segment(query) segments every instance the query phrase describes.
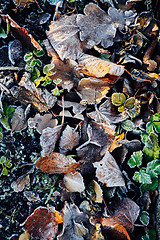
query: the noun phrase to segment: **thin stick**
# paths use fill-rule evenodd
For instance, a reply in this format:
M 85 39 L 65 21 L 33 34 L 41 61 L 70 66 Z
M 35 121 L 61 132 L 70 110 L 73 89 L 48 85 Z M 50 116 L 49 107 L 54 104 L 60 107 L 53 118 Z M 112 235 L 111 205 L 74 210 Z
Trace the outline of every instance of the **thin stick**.
M 34 0 L 36 3 L 40 11 L 42 10 L 40 7 L 39 2 L 38 4 L 37 0 Z
M 152 81 L 148 79 L 143 79 L 135 76 L 125 69 L 123 70 L 126 72 L 134 78 L 138 80 L 143 81 L 150 82 L 151 84 Z
M 64 121 L 64 94 L 62 97 L 62 120 L 61 124 L 63 127 Z

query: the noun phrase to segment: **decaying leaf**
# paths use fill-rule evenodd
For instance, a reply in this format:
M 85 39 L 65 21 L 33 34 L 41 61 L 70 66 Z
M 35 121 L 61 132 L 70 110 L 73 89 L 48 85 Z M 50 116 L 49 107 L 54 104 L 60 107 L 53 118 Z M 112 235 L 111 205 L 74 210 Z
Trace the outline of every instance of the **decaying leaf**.
M 25 197 L 26 197 L 28 201 L 33 202 L 40 201 L 41 200 L 38 194 L 35 193 L 31 191 L 24 191 L 24 193 L 23 193 Z
M 109 218 L 103 218 L 101 219 L 101 223 L 104 227 L 105 225 L 105 221 L 109 223 L 110 220 L 112 221 L 114 220 L 116 222 L 114 223 L 117 223 L 123 226 L 127 229 L 128 232 L 132 232 L 134 229 L 134 223 L 136 220 L 139 214 L 140 210 L 139 206 L 133 201 L 131 199 L 127 198 L 123 198 L 123 199 L 118 201 L 114 204 L 112 204 L 112 208 L 115 209 L 113 213 L 113 215 L 114 219 L 111 217 Z M 109 220 L 106 219 L 111 219 Z
M 81 240 L 85 239 L 83 237 L 88 233 L 88 229 L 84 227 L 82 223 L 87 221 L 88 219 L 86 215 L 78 209 L 78 207 L 74 204 L 70 204 L 70 205 L 66 202 L 63 209 L 63 229 L 61 234 L 57 236 L 57 239 L 60 240 Z
M 127 113 L 125 111 L 121 113 L 118 114 L 115 107 L 114 106 L 111 101 L 111 98 L 107 97 L 107 100 L 102 104 L 100 106 L 98 110 L 98 111 L 91 112 L 87 114 L 87 116 L 93 119 L 98 122 L 102 122 L 106 123 L 115 124 L 121 122 L 125 120 L 129 117 Z
M 124 72 L 124 66 L 118 65 L 112 62 L 107 61 L 93 56 L 92 55 L 84 54 L 83 56 L 78 59 L 79 67 L 80 65 L 82 73 L 86 74 L 86 75 L 94 77 L 101 78 L 105 77 L 107 74 L 117 76 L 117 77 L 121 76 Z M 114 83 L 115 81 L 114 82 L 110 81 L 109 76 L 108 78 L 108 82 L 110 83 Z M 114 79 L 117 80 L 118 78 Z
M 46 33 L 49 40 L 52 46 L 58 54 L 61 60 L 68 59 L 76 60 L 77 59 L 82 55 L 83 51 L 80 40 L 79 40 L 78 36 L 78 32 L 79 30 L 76 23 L 76 15 L 72 15 L 70 16 L 64 16 L 60 18 L 56 21 L 52 21 L 48 31 Z
M 35 48 L 39 49 L 40 51 L 42 48 L 37 41 L 33 38 L 31 34 L 28 34 L 27 30 L 23 27 L 21 27 L 8 15 L 6 15 L 0 14 L 0 16 L 3 20 L 3 21 L 7 23 L 8 21 L 10 25 L 10 30 L 15 38 L 16 39 L 20 41 L 23 45 L 24 46 L 28 49 L 32 51 Z
M 100 223 L 96 223 L 96 229 L 94 233 L 91 237 L 91 240 L 104 240 L 104 236 L 102 235 L 101 228 L 101 224 Z
M 73 173 L 65 174 L 64 178 L 63 180 L 66 187 L 69 192 L 80 192 L 80 193 L 85 189 L 85 185 L 84 184 L 82 175 L 78 172 L 74 173 L 73 175 Z
M 42 129 L 42 134 L 40 138 L 40 143 L 42 147 L 42 156 L 45 156 L 53 152 L 55 148 L 55 145 L 60 136 L 61 131 L 62 127 L 63 126 L 59 125 L 53 128 L 49 127 L 48 127 L 43 130 Z
M 105 183 L 107 187 L 125 186 L 125 183 L 118 165 L 112 155 L 107 151 L 105 155 L 100 162 L 97 162 L 93 163 L 93 165 L 96 169 L 96 176 L 100 182 Z
M 158 42 L 157 39 L 153 41 L 148 49 L 145 54 L 143 58 L 144 65 L 145 64 L 149 66 L 147 68 L 148 70 L 153 72 L 157 66 L 157 61 L 156 63 L 153 59 L 152 61 L 151 58 L 152 56 L 156 46 Z
M 88 78 L 84 78 L 79 82 L 78 89 L 79 92 L 82 97 L 83 100 L 82 101 L 90 104 L 94 104 L 100 102 L 102 98 L 104 98 L 108 92 L 110 88 L 109 84 L 106 81 L 97 79 L 95 78 L 91 78 L 92 77 Z
M 80 137 L 79 136 L 78 132 L 77 132 L 72 128 L 68 125 L 67 125 L 61 136 L 59 146 L 60 144 L 60 153 L 66 154 L 64 153 L 66 153 L 70 150 L 71 150 L 77 145 L 78 145 Z
M 106 48 L 113 45 L 113 37 L 114 39 L 116 33 L 116 29 L 112 23 L 110 17 L 101 9 L 96 5 L 92 3 L 90 3 L 85 7 L 84 11 L 85 15 L 79 14 L 77 16 L 77 24 L 80 30 L 80 37 L 81 41 L 87 41 L 88 45 L 91 47 L 100 43 L 105 48 Z
M 94 185 L 94 190 L 96 194 L 96 198 L 94 200 L 95 202 L 102 203 L 103 192 L 99 184 L 94 180 L 92 181 Z
M 64 101 L 64 106 L 65 110 L 67 108 L 72 108 L 73 109 L 73 113 L 76 114 L 78 114 L 79 112 L 79 114 L 86 110 L 86 106 L 83 105 L 79 103 L 75 102 L 68 101 Z M 57 103 L 58 105 L 62 107 L 62 101 L 58 100 Z
M 27 105 L 31 103 L 35 109 L 36 107 L 36 109 L 41 112 L 46 111 L 54 106 L 56 101 L 57 101 L 57 98 L 50 93 L 49 93 L 47 89 L 42 90 L 42 89 L 36 87 L 34 83 L 30 81 L 30 74 L 26 72 L 23 76 L 19 84 L 20 87 L 15 86 L 11 88 L 11 93 L 13 97 L 14 98 L 21 101 L 22 102 Z
M 33 238 L 36 239 L 38 238 L 42 240 L 47 240 L 45 239 L 51 240 L 55 238 L 58 230 L 58 224 L 63 222 L 63 220 L 59 212 L 54 210 L 54 208 L 38 207 L 38 208 L 34 210 L 34 211 L 26 220 L 23 226 L 23 229 L 30 233 Z
M 31 128 L 36 128 L 39 133 L 42 133 L 42 130 L 48 127 L 50 128 L 54 128 L 57 124 L 58 123 L 57 119 L 52 119 L 52 114 L 46 114 L 42 116 L 38 113 L 39 114 L 36 114 L 34 118 L 29 118 L 28 121 L 28 126 Z
M 12 182 L 11 186 L 15 192 L 20 192 L 24 190 L 24 188 L 28 186 L 29 187 L 31 182 L 30 175 L 33 171 L 33 169 L 31 170 L 27 173 L 26 174 L 19 177 L 16 181 Z
M 14 112 L 13 116 L 11 120 L 11 128 L 13 132 L 18 132 L 26 128 L 27 127 L 27 123 L 25 114 L 25 110 L 21 107 L 17 107 Z
M 57 173 L 75 173 L 77 169 L 78 171 L 80 168 L 80 163 L 75 161 L 72 157 L 66 157 L 65 155 L 58 153 L 54 152 L 44 157 L 40 157 L 35 163 L 35 166 L 43 172 L 46 172 L 50 174 Z

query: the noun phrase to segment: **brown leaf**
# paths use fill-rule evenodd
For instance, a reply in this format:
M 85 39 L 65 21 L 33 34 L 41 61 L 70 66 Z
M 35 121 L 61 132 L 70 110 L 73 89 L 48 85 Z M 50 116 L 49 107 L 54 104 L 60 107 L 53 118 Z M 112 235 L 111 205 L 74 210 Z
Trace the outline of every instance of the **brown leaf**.
M 82 222 L 86 222 L 88 219 L 86 215 L 82 212 L 80 212 L 79 208 L 74 204 L 70 204 L 70 205 L 66 202 L 62 211 L 63 211 L 63 220 L 64 220 L 62 233 L 59 235 L 57 237 L 58 240 L 77 240 L 81 240 L 85 239 L 82 237 L 85 236 L 88 231 L 88 229 L 83 226 Z
M 62 127 L 63 126 L 59 125 L 53 128 L 48 127 L 43 130 L 42 129 L 42 134 L 40 138 L 40 143 L 42 147 L 42 155 L 45 156 L 53 152 L 54 151 L 57 140 L 59 139 Z
M 34 0 L 13 0 L 14 3 L 17 8 L 23 8 L 27 6 L 28 4 L 34 2 Z
M 94 180 L 92 181 L 94 185 L 94 190 L 96 194 L 96 195 L 95 199 L 93 199 L 95 202 L 102 203 L 103 192 L 99 184 Z
M 63 181 L 64 181 L 65 186 L 69 192 L 78 192 L 82 193 L 80 192 L 84 191 L 85 187 L 83 180 L 83 179 L 82 175 L 78 172 L 74 173 L 73 175 L 73 173 L 65 174 Z
M 74 114 L 82 113 L 82 112 L 86 110 L 86 106 L 83 105 L 79 103 L 75 102 L 68 101 L 64 101 L 64 106 L 65 110 L 67 108 L 72 108 Z M 57 103 L 58 105 L 62 107 L 62 101 L 58 100 Z
M 115 106 L 112 104 L 111 99 L 110 97 L 107 97 L 107 100 L 102 104 L 100 106 L 98 110 L 93 112 L 87 113 L 87 116 L 95 120 L 96 122 L 105 123 L 115 124 L 123 121 L 127 119 L 128 118 L 128 114 L 125 111 L 121 113 L 117 114 L 117 112 Z
M 28 34 L 27 30 L 23 27 L 21 27 L 8 15 L 6 15 L 0 14 L 0 16 L 3 20 L 3 21 L 7 23 L 9 21 L 10 26 L 10 30 L 12 33 L 12 34 L 15 38 L 16 39 L 20 41 L 23 45 L 24 46 L 31 51 L 35 49 L 33 48 L 38 48 L 36 49 L 41 50 L 42 48 L 37 41 L 33 38 L 31 34 Z
M 13 97 L 14 98 L 28 105 L 28 104 L 32 104 L 34 108 L 41 112 L 46 111 L 54 106 L 56 101 L 57 101 L 57 98 L 50 93 L 49 93 L 47 89 L 42 90 L 42 89 L 36 87 L 34 83 L 30 81 L 30 75 L 29 73 L 25 73 L 22 78 L 19 84 L 21 86 L 19 87 L 15 86 L 11 88 L 11 93 Z
M 39 133 L 42 133 L 42 130 L 48 127 L 53 128 L 57 125 L 58 122 L 57 119 L 52 119 L 52 114 L 46 114 L 42 116 L 38 113 L 39 114 L 36 114 L 34 118 L 29 118 L 28 121 L 28 126 L 31 128 L 36 128 Z
M 85 54 L 77 60 L 81 68 L 82 73 L 87 75 L 90 76 L 94 77 L 101 78 L 105 77 L 107 74 L 117 76 L 117 77 L 121 76 L 124 72 L 124 66 L 118 65 L 112 62 L 107 61 L 87 54 Z M 109 80 L 109 76 L 107 81 L 110 83 L 114 83 L 113 82 Z M 117 80 L 118 78 L 114 79 Z
M 60 147 L 60 153 L 66 154 L 69 150 L 72 150 L 77 144 L 78 146 L 79 140 L 80 138 L 78 133 L 72 128 L 68 125 L 67 125 L 61 136 L 59 145 Z
M 24 224 L 23 228 L 33 236 L 33 238 L 37 238 L 37 237 L 42 240 L 47 240 L 45 239 L 51 240 L 55 238 L 58 230 L 58 224 L 62 222 L 63 222 L 63 220 L 59 212 L 54 210 L 52 207 L 51 209 L 44 207 L 38 207 L 38 208 L 34 210 L 34 211 L 27 219 Z
M 29 186 L 31 182 L 30 175 L 32 172 L 33 174 L 33 170 L 32 168 L 29 172 L 19 177 L 16 181 L 12 182 L 11 186 L 15 192 L 19 192 L 23 191 L 25 187 Z
M 17 107 L 14 112 L 13 116 L 11 120 L 11 126 L 12 132 L 18 132 L 26 128 L 27 127 L 27 123 L 25 114 L 25 110 L 21 107 Z
M 151 58 L 155 49 L 156 46 L 158 42 L 157 38 L 156 40 L 153 41 L 148 49 L 145 53 L 144 57 L 143 58 L 143 62 L 147 65 L 148 65 L 147 69 L 150 71 L 154 71 L 157 66 L 157 63 L 153 60 L 151 60 Z
M 125 186 L 125 183 L 118 165 L 112 155 L 107 151 L 105 155 L 101 161 L 93 163 L 93 165 L 96 169 L 96 176 L 100 182 L 105 183 L 107 187 Z
M 68 59 L 76 60 L 77 59 L 82 55 L 83 51 L 81 43 L 78 37 L 78 32 L 79 30 L 76 23 L 76 15 L 73 15 L 69 16 L 64 16 L 60 18 L 56 21 L 52 21 L 50 26 L 49 27 L 49 31 L 46 32 L 48 38 L 52 46 L 58 54 L 61 60 Z
M 75 173 L 76 171 L 76 170 L 80 169 L 80 163 L 75 161 L 72 157 L 65 157 L 65 155 L 58 153 L 54 152 L 45 157 L 41 157 L 35 162 L 35 166 L 43 172 L 46 172 L 50 174 L 57 173 Z
M 79 82 L 78 89 L 79 92 L 82 97 L 83 100 L 81 101 L 91 104 L 99 103 L 101 100 L 101 99 L 105 97 L 108 92 L 110 88 L 109 84 L 106 81 L 97 79 L 95 78 L 91 78 L 92 77 L 88 78 L 84 78 Z
M 77 24 L 80 29 L 80 37 L 81 41 L 87 41 L 88 45 L 90 45 L 90 48 L 101 43 L 101 45 L 105 48 L 106 48 L 113 45 L 113 39 L 116 33 L 116 29 L 113 24 L 112 26 L 111 18 L 100 8 L 96 5 L 92 3 L 90 3 L 85 7 L 84 11 L 85 15 L 79 14 L 77 16 Z

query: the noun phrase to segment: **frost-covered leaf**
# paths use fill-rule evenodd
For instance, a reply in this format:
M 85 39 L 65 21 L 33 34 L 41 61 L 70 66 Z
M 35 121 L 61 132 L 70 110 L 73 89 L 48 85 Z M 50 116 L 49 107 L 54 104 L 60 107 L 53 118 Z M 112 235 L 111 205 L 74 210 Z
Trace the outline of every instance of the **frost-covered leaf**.
M 131 157 L 128 162 L 128 165 L 132 168 L 136 167 L 135 166 L 139 167 L 142 163 L 142 158 L 143 154 L 142 151 L 136 151 L 138 152 L 134 152 L 131 156 Z
M 79 67 L 80 65 L 82 73 L 86 74 L 86 75 L 94 77 L 101 78 L 105 77 L 107 74 L 116 76 L 117 77 L 121 76 L 124 72 L 124 66 L 118 65 L 112 62 L 107 61 L 93 56 L 92 55 L 84 54 L 83 56 L 78 59 Z M 115 80 L 114 81 L 110 80 L 110 78 L 108 75 L 108 83 L 113 83 L 119 78 L 115 78 Z M 107 79 L 106 80 L 107 82 Z
M 149 224 L 150 216 L 149 218 L 149 213 L 145 211 L 142 211 L 141 215 L 140 216 L 140 220 L 143 225 L 147 226 Z
M 11 186 L 15 192 L 19 192 L 23 191 L 24 188 L 30 185 L 30 173 L 34 172 L 33 171 L 32 169 L 31 171 L 24 175 L 19 177 L 16 181 L 12 182 Z
M 48 38 L 52 46 L 58 54 L 61 60 L 68 59 L 76 60 L 77 59 L 82 55 L 83 51 L 80 40 L 79 40 L 78 36 L 78 32 L 79 30 L 76 23 L 76 15 L 73 15 L 69 16 L 64 16 L 59 19 L 56 21 L 52 21 L 49 27 L 49 31 L 46 32 Z
M 96 176 L 100 182 L 105 183 L 107 187 L 124 186 L 125 186 L 125 183 L 118 165 L 112 155 L 107 151 L 105 155 L 100 162 L 97 162 L 93 163 L 93 165 L 96 169 Z
M 57 125 L 58 122 L 57 119 L 52 119 L 52 114 L 46 114 L 42 116 L 38 113 L 39 114 L 36 114 L 34 118 L 29 118 L 28 121 L 28 126 L 31 128 L 36 128 L 39 133 L 42 133 L 43 129 L 48 128 L 46 127 L 53 128 Z
M 84 78 L 79 82 L 78 89 L 79 92 L 82 97 L 83 100 L 82 101 L 90 104 L 94 104 L 100 102 L 102 98 L 104 98 L 108 92 L 110 88 L 109 84 L 105 81 L 103 80 L 99 80 L 95 78 L 91 78 L 91 77 L 89 78 Z
M 28 105 L 28 104 L 32 104 L 34 108 L 41 112 L 46 111 L 54 106 L 57 100 L 57 98 L 50 93 L 49 93 L 47 89 L 43 89 L 37 88 L 36 87 L 34 83 L 30 81 L 30 75 L 29 73 L 25 73 L 22 78 L 19 84 L 20 87 L 15 86 L 11 88 L 11 93 L 14 98 Z
M 53 128 L 49 127 L 48 127 L 42 130 L 42 134 L 40 138 L 40 143 L 42 147 L 42 155 L 45 156 L 53 152 L 55 148 L 55 145 L 57 141 L 60 136 L 60 134 L 62 126 L 60 125 L 57 126 Z
M 82 193 L 80 192 L 84 191 L 85 187 L 83 180 L 83 179 L 82 175 L 78 172 L 74 173 L 76 174 L 71 173 L 67 174 L 66 173 L 63 180 L 65 185 L 65 186 L 69 192 L 78 192 Z
M 63 220 L 59 212 L 54 210 L 54 208 L 39 207 L 34 210 L 34 211 L 26 220 L 23 225 L 23 229 L 30 233 L 34 238 L 35 239 L 40 238 L 38 239 L 44 240 L 48 239 L 49 240 L 55 239 L 58 229 L 58 224 L 63 222 Z
M 135 127 L 133 122 L 130 120 L 127 119 L 121 123 L 123 124 L 121 125 L 124 130 L 129 131 L 133 131 Z
M 139 172 L 136 171 L 134 174 L 133 179 L 138 182 L 144 184 L 151 184 L 152 183 L 151 176 L 145 172 L 146 171 L 142 169 L 141 168 Z
M 83 240 L 85 236 L 88 232 L 88 229 L 83 226 L 83 222 L 86 222 L 88 219 L 86 215 L 78 209 L 78 207 L 74 204 L 70 204 L 70 205 L 66 202 L 62 211 L 63 211 L 63 221 L 64 219 L 63 225 L 63 229 L 61 234 L 57 236 L 57 239 L 60 240 Z
M 68 151 L 74 149 L 72 148 L 76 146 L 77 145 L 78 145 L 80 137 L 79 136 L 78 132 L 77 132 L 72 128 L 68 125 L 67 125 L 61 136 L 59 145 L 60 147 L 60 152 L 64 154 L 68 152 Z
M 116 106 L 121 106 L 123 103 L 124 105 L 124 103 L 126 100 L 126 96 L 122 93 L 113 93 L 112 96 L 112 103 Z
M 158 176 L 160 173 L 160 161 L 158 160 L 154 160 L 148 163 L 147 164 L 146 172 L 152 177 L 150 178 L 154 178 L 154 177 L 158 178 Z
M 111 18 L 100 8 L 96 5 L 92 3 L 90 3 L 85 7 L 84 11 L 85 15 L 79 14 L 77 16 L 77 24 L 80 30 L 80 37 L 81 41 L 87 41 L 88 45 L 91 47 L 100 43 L 105 48 L 106 48 L 113 45 L 113 39 L 115 36 L 116 32 L 116 28 L 112 23 Z
M 11 120 L 11 128 L 13 132 L 18 132 L 26 128 L 27 127 L 27 123 L 25 114 L 25 110 L 21 107 L 17 107 L 14 112 L 13 116 Z
M 75 173 L 80 167 L 80 163 L 76 162 L 72 157 L 66 157 L 65 155 L 58 153 L 54 152 L 44 157 L 40 157 L 35 163 L 35 166 L 43 172 L 46 172 L 50 174 L 57 173 L 71 173 L 69 172 Z
M 118 114 L 115 107 L 114 106 L 111 101 L 110 97 L 107 97 L 107 100 L 102 104 L 100 106 L 98 110 L 98 113 L 97 111 L 93 112 L 87 114 L 88 117 L 92 118 L 97 122 L 102 122 L 106 123 L 115 124 L 123 121 L 128 118 L 128 114 L 127 114 L 124 112 Z
M 72 108 L 73 109 L 73 113 L 76 114 L 81 113 L 86 110 L 86 106 L 83 105 L 79 103 L 75 102 L 68 101 L 64 101 L 64 106 L 65 110 L 67 108 Z M 60 101 L 57 101 L 57 104 L 62 107 L 62 101 L 58 100 Z

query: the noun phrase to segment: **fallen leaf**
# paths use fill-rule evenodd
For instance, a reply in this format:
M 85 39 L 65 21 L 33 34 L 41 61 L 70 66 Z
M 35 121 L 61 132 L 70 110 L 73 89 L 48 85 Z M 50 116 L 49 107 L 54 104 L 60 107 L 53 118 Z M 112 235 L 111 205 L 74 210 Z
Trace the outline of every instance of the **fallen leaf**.
M 27 123 L 26 119 L 25 112 L 24 108 L 20 107 L 17 107 L 14 112 L 13 115 L 12 119 L 11 120 L 11 126 L 12 132 L 19 132 L 27 127 Z
M 68 125 L 67 125 L 61 136 L 59 145 L 60 149 L 60 153 L 66 154 L 69 150 L 71 150 L 77 145 L 78 145 L 80 137 L 79 136 L 78 132 L 77 132 L 72 128 Z
M 14 3 L 17 8 L 23 8 L 27 6 L 28 4 L 34 2 L 34 0 L 13 0 Z
M 42 240 L 47 240 L 45 239 L 51 240 L 56 237 L 56 235 L 58 231 L 58 224 L 63 222 L 63 220 L 59 212 L 54 210 L 52 207 L 51 211 L 49 208 L 43 207 L 39 207 L 34 210 L 34 211 L 26 220 L 23 225 L 23 229 L 28 232 L 34 237 L 32 238 L 37 238 L 37 237 Z
M 26 232 L 24 233 L 19 236 L 19 240 L 29 240 L 31 237 L 29 233 Z
M 112 104 L 111 99 L 110 97 L 105 98 L 108 99 L 102 104 L 101 104 L 98 110 L 93 112 L 87 113 L 87 116 L 94 119 L 96 122 L 105 123 L 115 124 L 121 122 L 125 120 L 129 117 L 128 115 L 125 111 L 121 113 L 117 113 L 115 106 Z
M 57 126 L 53 127 L 55 128 L 48 127 L 42 130 L 42 133 L 40 139 L 40 143 L 42 147 L 42 156 L 45 156 L 52 153 L 54 151 L 57 140 L 59 139 L 62 127 L 63 126 L 59 125 Z
M 84 191 L 85 187 L 83 180 L 83 179 L 82 175 L 78 172 L 74 173 L 73 175 L 73 173 L 65 174 L 63 181 L 64 181 L 65 186 L 69 192 L 78 192 L 82 193 L 80 192 Z
M 6 15 L 0 14 L 0 16 L 3 20 L 3 21 L 7 23 L 8 21 L 10 25 L 10 30 L 12 33 L 15 39 L 19 40 L 22 44 L 24 46 L 31 51 L 35 48 L 39 50 L 43 49 L 42 48 L 38 42 L 33 38 L 31 34 L 28 34 L 27 30 L 23 27 L 21 27 L 8 15 Z
M 83 100 L 81 101 L 91 104 L 99 103 L 101 100 L 101 99 L 105 97 L 108 92 L 110 88 L 109 84 L 106 81 L 97 79 L 95 78 L 91 78 L 91 77 L 89 78 L 83 78 L 79 83 L 78 88 L 77 88 Z
M 96 198 L 94 200 L 95 202 L 102 203 L 103 192 L 99 184 L 94 180 L 92 181 L 94 185 L 94 190 L 96 194 Z
M 73 110 L 73 112 L 74 114 L 81 113 L 86 110 L 86 106 L 83 105 L 79 103 L 75 102 L 68 101 L 64 101 L 64 106 L 65 110 L 67 108 L 72 108 Z M 62 107 L 62 101 L 58 100 L 57 103 L 58 105 Z
M 156 46 L 158 42 L 157 38 L 156 40 L 153 41 L 147 51 L 146 51 L 144 56 L 143 59 L 144 64 L 148 65 L 147 68 L 148 70 L 153 72 L 157 66 L 157 61 L 156 63 L 153 59 L 152 61 L 151 58 L 154 52 Z
M 26 197 L 28 201 L 33 202 L 40 201 L 41 200 L 38 194 L 35 193 L 31 191 L 24 191 L 24 193 L 23 193 L 25 197 Z
M 42 89 L 36 87 L 34 83 L 30 81 L 30 74 L 26 72 L 23 76 L 19 84 L 20 87 L 15 86 L 11 88 L 11 93 L 13 98 L 22 102 L 25 104 L 32 104 L 34 108 L 41 112 L 46 111 L 54 106 L 57 100 L 57 98 L 50 93 L 49 93 L 47 89 L 42 90 Z
M 46 172 L 50 174 L 57 173 L 75 173 L 77 169 L 78 171 L 80 168 L 80 162 L 76 162 L 72 157 L 67 157 L 64 155 L 60 153 L 53 152 L 51 154 L 44 157 L 40 157 L 35 163 L 35 166 L 43 172 Z
M 76 15 L 73 15 L 69 16 L 65 16 L 61 17 L 56 21 L 52 21 L 49 27 L 49 31 L 46 32 L 47 37 L 49 40 L 52 46 L 58 54 L 61 60 L 68 59 L 76 60 L 77 59 L 83 54 L 83 49 L 80 41 L 78 37 L 78 32 L 79 30 L 76 23 Z
M 93 163 L 93 165 L 96 169 L 96 176 L 100 182 L 105 183 L 107 187 L 125 186 L 125 183 L 118 165 L 112 155 L 107 151 L 105 155 L 100 162 L 97 162 Z
M 39 114 L 36 114 L 34 118 L 29 118 L 28 121 L 28 126 L 31 128 L 36 128 L 39 133 L 41 134 L 43 129 L 48 128 L 46 127 L 53 128 L 57 125 L 58 122 L 57 119 L 52 119 L 52 114 L 46 114 L 42 116 L 38 113 Z
M 29 187 L 31 183 L 30 174 L 33 173 L 33 169 L 32 168 L 29 172 L 21 176 L 15 181 L 11 183 L 11 187 L 13 188 L 14 192 L 20 192 L 24 190 L 24 188 L 28 186 Z
M 18 65 L 19 62 L 22 57 L 22 45 L 20 41 L 19 40 L 15 40 L 11 42 L 10 41 L 8 48 L 8 55 L 10 60 L 13 65 L 17 64 L 15 65 Z
M 87 41 L 88 45 L 90 45 L 90 48 L 101 43 L 101 45 L 105 48 L 106 48 L 113 45 L 113 37 L 114 39 L 116 33 L 116 29 L 112 23 L 110 17 L 100 8 L 95 4 L 91 3 L 85 7 L 84 11 L 85 15 L 79 14 L 77 16 L 77 24 L 80 30 L 80 40 L 83 41 Z
M 117 77 L 121 76 L 124 72 L 124 66 L 115 64 L 115 63 L 104 60 L 93 56 L 91 55 L 85 54 L 79 58 L 78 61 L 79 65 L 81 68 L 81 72 L 86 75 L 98 78 L 102 78 L 109 74 L 109 75 L 113 75 Z M 114 82 L 110 81 L 108 75 L 108 81 L 109 83 L 113 83 L 119 78 L 116 78 Z
M 88 221 L 88 219 L 86 215 L 82 212 L 80 212 L 79 208 L 74 204 L 70 204 L 70 205 L 66 202 L 62 211 L 63 213 L 63 221 L 64 219 L 63 225 L 63 229 L 61 234 L 57 236 L 57 239 L 60 240 L 68 240 L 66 239 L 73 240 L 83 240 L 85 236 L 88 232 L 88 229 L 83 226 L 82 222 L 84 222 Z

